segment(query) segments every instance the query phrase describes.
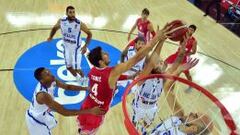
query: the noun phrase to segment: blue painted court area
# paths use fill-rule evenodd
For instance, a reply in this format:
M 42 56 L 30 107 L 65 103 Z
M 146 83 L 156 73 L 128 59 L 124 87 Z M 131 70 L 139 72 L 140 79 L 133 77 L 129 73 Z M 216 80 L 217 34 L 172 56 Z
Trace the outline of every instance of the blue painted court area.
M 64 59 L 62 43 L 61 39 L 55 39 L 49 42 L 45 41 L 40 43 L 29 49 L 23 54 L 19 58 L 15 66 L 13 75 L 15 84 L 17 89 L 26 100 L 31 101 L 33 93 L 37 84 L 37 80 L 33 77 L 34 70 L 39 67 L 45 67 L 49 69 L 58 79 L 66 83 L 71 84 L 77 84 L 74 77 L 69 73 L 67 72 Z M 54 94 L 55 100 L 62 104 L 67 108 L 72 109 L 79 109 L 82 102 L 88 93 L 84 91 L 83 92 L 79 92 L 65 91 L 61 89 L 56 89 Z M 120 57 L 121 51 L 111 45 L 101 41 L 96 40 L 92 40 L 88 48 L 91 50 L 97 46 L 101 46 L 104 51 L 108 52 L 111 61 L 110 66 L 116 65 Z M 121 84 L 123 85 L 118 85 L 118 91 L 115 96 L 113 100 L 112 105 L 113 106 L 119 103 L 123 94 L 126 83 Z M 82 59 L 81 67 L 85 75 L 89 72 L 90 66 L 85 56 Z

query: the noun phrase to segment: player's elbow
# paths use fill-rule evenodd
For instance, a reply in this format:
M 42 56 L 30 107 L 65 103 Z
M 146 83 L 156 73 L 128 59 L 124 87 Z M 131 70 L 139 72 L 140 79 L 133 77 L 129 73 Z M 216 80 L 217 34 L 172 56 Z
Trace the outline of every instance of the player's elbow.
M 88 38 L 91 38 L 92 37 L 92 33 L 93 32 L 89 31 L 87 33 Z

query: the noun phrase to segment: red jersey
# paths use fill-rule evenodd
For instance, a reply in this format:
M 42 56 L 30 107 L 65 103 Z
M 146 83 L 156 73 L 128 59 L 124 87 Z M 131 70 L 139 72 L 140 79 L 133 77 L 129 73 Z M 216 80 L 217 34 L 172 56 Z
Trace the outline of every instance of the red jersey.
M 193 45 L 196 41 L 196 40 L 193 36 L 189 38 L 186 44 L 185 52 L 186 51 L 185 53 L 187 54 L 191 52 Z M 181 48 L 178 48 L 178 53 L 180 49 Z
M 92 108 L 96 106 L 98 106 L 106 110 L 106 111 L 108 110 L 113 97 L 115 91 L 114 90 L 110 88 L 108 81 L 111 70 L 112 72 L 113 67 L 109 67 L 101 68 L 93 67 L 90 71 L 88 76 L 90 81 L 90 92 L 83 104 L 84 109 Z M 88 108 L 85 108 L 86 107 Z
M 108 111 L 109 108 L 113 97 L 115 92 L 115 90 L 111 89 L 108 82 L 109 76 L 113 68 L 114 67 L 109 67 L 101 68 L 93 67 L 90 71 L 88 75 L 90 82 L 90 92 L 89 94 L 84 101 L 82 105 L 81 109 L 89 109 L 94 107 L 97 106 L 104 109 L 104 110 Z M 104 115 L 103 115 L 81 114 L 83 115 L 78 115 L 77 119 L 79 126 L 79 127 L 83 132 L 91 134 L 95 132 L 102 123 L 104 119 Z M 118 80 L 122 80 L 127 79 L 127 76 L 121 75 Z
M 189 38 L 186 44 L 185 52 L 186 50 L 182 63 L 186 63 L 187 61 L 188 54 L 187 56 L 187 54 L 191 52 L 193 45 L 196 41 L 196 40 L 193 36 Z M 180 48 L 178 48 L 177 52 L 168 57 L 165 61 L 169 64 L 175 63 L 174 62 L 176 59 L 180 50 Z
M 148 41 L 151 39 L 150 33 L 148 29 L 148 24 L 149 26 L 150 22 L 149 20 L 142 20 L 142 18 L 138 18 L 137 21 L 138 35 L 140 37 L 144 37 L 145 40 Z

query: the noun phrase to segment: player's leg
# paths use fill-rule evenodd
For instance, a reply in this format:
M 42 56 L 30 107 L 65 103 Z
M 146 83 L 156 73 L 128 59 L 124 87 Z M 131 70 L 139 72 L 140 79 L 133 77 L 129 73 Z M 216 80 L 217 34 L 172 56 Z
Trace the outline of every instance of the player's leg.
M 70 45 L 64 45 L 64 55 L 66 67 L 69 72 L 75 77 L 76 77 L 77 81 L 80 77 L 80 74 L 79 76 L 75 70 L 74 71 L 73 64 L 73 53 L 74 49 L 70 47 L 68 46 Z
M 80 47 L 78 47 L 74 50 L 73 54 L 74 58 L 74 63 L 73 61 L 74 65 L 74 68 L 77 74 L 78 73 L 82 78 L 84 75 L 84 74 L 81 69 L 81 65 L 82 57 L 83 56 L 80 51 Z
M 85 115 L 80 115 L 77 117 L 78 129 L 79 127 L 78 131 L 80 135 L 95 135 L 99 128 L 103 122 L 104 118 L 104 116 L 99 116 L 88 114 L 83 114 Z

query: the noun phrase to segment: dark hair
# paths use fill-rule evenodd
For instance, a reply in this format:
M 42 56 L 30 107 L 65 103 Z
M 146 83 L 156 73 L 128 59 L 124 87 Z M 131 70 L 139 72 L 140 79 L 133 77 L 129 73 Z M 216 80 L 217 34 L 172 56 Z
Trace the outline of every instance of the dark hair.
M 143 14 L 149 15 L 150 13 L 148 9 L 146 8 L 145 7 L 142 11 L 142 15 Z
M 102 48 L 98 46 L 99 47 L 97 47 L 90 51 L 89 55 L 88 53 L 88 58 L 91 63 L 92 64 L 97 67 L 100 67 L 99 61 L 102 60 L 102 55 L 101 51 L 102 53 Z
M 34 76 L 39 82 L 42 78 L 41 73 L 44 72 L 42 71 L 46 69 L 44 67 L 41 67 L 37 68 L 34 72 Z
M 145 40 L 144 37 L 138 37 L 134 40 L 136 44 L 138 41 L 143 41 L 145 44 Z
M 72 9 L 76 9 L 72 6 L 68 6 L 66 9 L 66 14 L 68 11 L 68 10 Z
M 195 32 L 197 28 L 196 25 L 192 24 L 188 27 L 194 29 Z

